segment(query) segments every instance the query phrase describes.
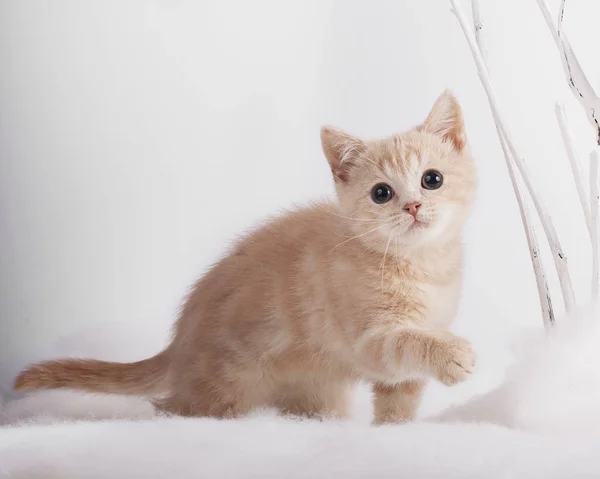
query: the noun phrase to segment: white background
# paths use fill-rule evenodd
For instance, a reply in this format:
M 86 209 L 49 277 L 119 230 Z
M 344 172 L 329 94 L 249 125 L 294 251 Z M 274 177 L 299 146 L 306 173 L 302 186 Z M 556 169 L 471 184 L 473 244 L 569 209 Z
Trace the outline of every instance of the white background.
M 390 134 L 420 123 L 441 91 L 449 87 L 463 104 L 469 138 L 479 166 L 480 187 L 476 206 L 465 236 L 468 253 L 463 300 L 455 329 L 473 340 L 482 362 L 473 381 L 451 390 L 433 386 L 424 408 L 429 411 L 498 382 L 509 359 L 510 341 L 530 327 L 541 328 L 537 293 L 520 220 L 487 104 L 463 35 L 445 0 L 150 1 L 104 2 L 1 0 L 0 13 L 0 393 L 9 391 L 11 378 L 26 362 L 65 354 L 131 361 L 154 354 L 164 346 L 181 301 L 192 281 L 222 254 L 231 239 L 269 214 L 333 193 L 332 182 L 319 143 L 319 127 L 327 122 L 368 138 Z M 585 169 L 594 136 L 564 81 L 556 48 L 534 0 L 482 1 L 492 78 L 515 139 L 554 218 L 569 260 L 578 300 L 585 303 L 590 293 L 589 243 L 554 116 L 554 101 L 565 101 Z M 596 0 L 569 2 L 564 28 L 595 88 L 600 77 L 597 49 L 589 40 L 596 37 L 600 6 Z M 551 260 L 545 254 L 558 312 L 562 307 Z

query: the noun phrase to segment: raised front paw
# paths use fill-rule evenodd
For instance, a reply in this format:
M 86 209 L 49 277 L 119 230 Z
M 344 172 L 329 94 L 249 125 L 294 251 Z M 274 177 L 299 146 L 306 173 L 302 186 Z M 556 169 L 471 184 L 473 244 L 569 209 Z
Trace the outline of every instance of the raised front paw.
M 435 348 L 431 358 L 433 370 L 437 379 L 444 384 L 449 385 L 453 385 L 465 381 L 471 374 L 474 370 L 477 358 L 475 353 L 472 348 L 471 343 L 467 340 L 449 333 L 440 339 Z

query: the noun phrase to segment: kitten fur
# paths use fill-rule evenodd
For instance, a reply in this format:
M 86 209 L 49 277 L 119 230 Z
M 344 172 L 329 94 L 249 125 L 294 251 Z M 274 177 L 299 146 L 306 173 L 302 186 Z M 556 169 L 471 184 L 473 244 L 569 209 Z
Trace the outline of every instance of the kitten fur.
M 159 411 L 186 416 L 239 417 L 261 407 L 274 407 L 283 413 L 319 418 L 345 418 L 353 385 L 362 379 L 373 384 L 375 423 L 406 422 L 414 417 L 428 377 L 450 386 L 469 378 L 477 358 L 469 342 L 448 331 L 456 312 L 461 284 L 461 233 L 476 191 L 476 171 L 467 143 L 461 109 L 455 97 L 447 90 L 437 100 L 425 121 L 407 132 L 379 140 L 365 141 L 329 126 L 321 129 L 322 147 L 334 177 L 337 199 L 290 212 L 273 220 L 241 239 L 234 249 L 197 282 L 183 306 L 168 347 L 154 357 L 134 363 L 119 363 L 80 359 L 62 359 L 32 364 L 19 374 L 14 384 L 17 390 L 68 388 L 95 392 L 150 396 Z M 389 202 L 379 205 L 371 199 L 372 188 L 381 182 L 390 185 L 395 193 Z M 442 187 L 432 190 L 422 187 L 423 172 L 432 168 L 444 174 Z

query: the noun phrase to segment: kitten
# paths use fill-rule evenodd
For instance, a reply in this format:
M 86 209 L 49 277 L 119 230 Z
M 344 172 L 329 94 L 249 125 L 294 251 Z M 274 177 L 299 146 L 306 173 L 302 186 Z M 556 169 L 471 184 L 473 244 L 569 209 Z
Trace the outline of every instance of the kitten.
M 469 342 L 447 331 L 456 312 L 461 282 L 461 232 L 476 190 L 476 173 L 466 140 L 461 108 L 448 90 L 439 97 L 425 121 L 408 132 L 380 140 L 367 142 L 336 129 L 324 126 L 321 131 L 322 146 L 335 180 L 338 201 L 318 204 L 283 215 L 246 236 L 197 283 L 183 306 L 169 347 L 152 358 L 129 364 L 65 358 L 31 365 L 16 378 L 15 388 L 27 391 L 43 388 L 69 388 L 96 392 L 151 396 L 160 411 L 187 416 L 238 417 L 260 407 L 274 407 L 285 413 L 320 418 L 346 416 L 353 384 L 362 379 L 373 383 L 375 423 L 404 422 L 413 419 L 428 377 L 450 385 L 466 380 L 475 366 L 475 355 Z

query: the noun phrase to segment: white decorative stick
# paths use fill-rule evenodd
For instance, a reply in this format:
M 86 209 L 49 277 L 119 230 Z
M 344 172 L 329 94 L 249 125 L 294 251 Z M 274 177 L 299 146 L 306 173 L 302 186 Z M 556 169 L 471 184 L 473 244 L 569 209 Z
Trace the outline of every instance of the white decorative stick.
M 478 0 L 472 0 L 472 11 L 474 27 L 475 34 L 476 40 L 478 46 L 483 60 L 489 73 L 489 66 L 487 63 L 487 49 L 485 45 L 483 33 L 483 20 L 481 14 L 480 6 Z
M 580 168 L 573 145 L 573 140 L 568 128 L 565 110 L 563 105 L 557 102 L 555 109 L 556 115 L 561 133 L 562 138 L 567 154 L 572 172 L 573 178 L 575 183 L 580 204 L 582 208 L 588 231 L 591 237 L 590 209 Z
M 557 34 L 559 38 L 560 38 L 562 31 L 562 25 L 564 18 L 564 12 L 566 0 L 561 0 L 560 6 L 559 7 L 559 11 L 557 23 Z
M 545 0 L 537 0 L 538 5 L 543 15 L 547 25 L 558 47 L 565 75 L 569 86 L 573 94 L 584 109 L 588 120 L 594 129 L 596 143 L 600 144 L 600 99 L 589 82 L 578 61 L 565 34 L 562 30 L 562 22 L 564 14 L 564 10 L 565 0 L 561 1 L 557 27 L 555 29 L 552 19 L 551 13 Z
M 575 305 L 575 300 L 566 256 L 562 250 L 555 228 L 531 181 L 524 161 L 518 154 L 504 120 L 500 112 L 490 79 L 472 33 L 468 27 L 467 20 L 462 9 L 456 0 L 450 0 L 455 14 L 466 38 L 475 61 L 479 76 L 487 96 L 494 119 L 504 137 L 509 150 L 522 176 L 536 209 L 551 249 L 560 284 L 566 312 L 571 312 Z
M 599 170 L 597 148 L 590 152 L 590 199 L 591 221 L 592 256 L 592 299 L 597 302 L 600 281 L 599 272 L 598 216 L 599 204 L 598 178 Z
M 555 319 L 550 292 L 545 272 L 541 258 L 535 229 L 532 223 L 528 207 L 519 189 L 515 172 L 505 140 L 500 129 L 496 127 L 509 174 L 518 204 L 533 267 L 534 271 L 542 315 L 543 324 L 547 330 L 555 324 Z
M 496 123 L 496 129 L 503 153 L 509 175 L 517 201 L 534 271 L 542 313 L 543 324 L 547 330 L 554 325 L 555 321 L 551 298 L 544 268 L 541 259 L 535 230 L 530 218 L 530 214 L 526 202 L 520 190 L 513 163 L 505 139 L 499 126 Z M 474 27 L 476 41 L 482 56 L 486 69 L 488 68 L 487 63 L 487 53 L 484 48 L 483 21 L 480 10 L 478 0 L 472 0 L 472 7 Z

